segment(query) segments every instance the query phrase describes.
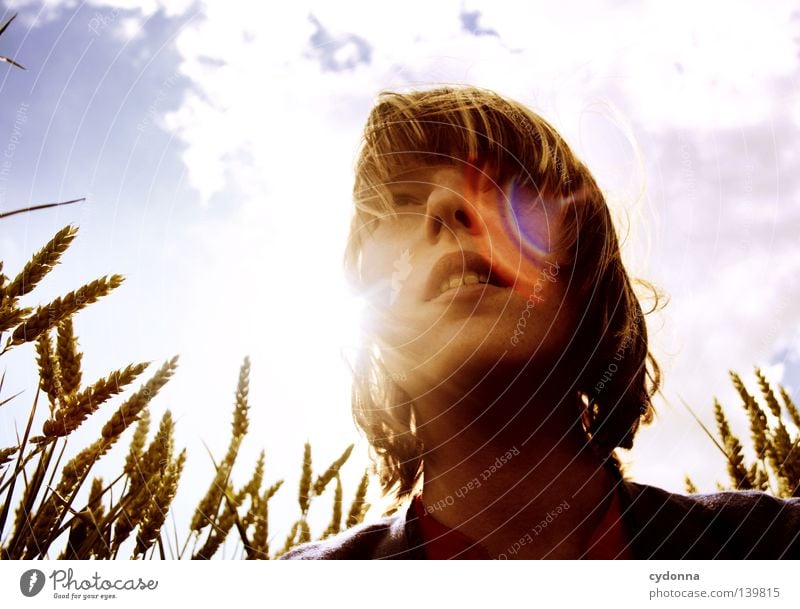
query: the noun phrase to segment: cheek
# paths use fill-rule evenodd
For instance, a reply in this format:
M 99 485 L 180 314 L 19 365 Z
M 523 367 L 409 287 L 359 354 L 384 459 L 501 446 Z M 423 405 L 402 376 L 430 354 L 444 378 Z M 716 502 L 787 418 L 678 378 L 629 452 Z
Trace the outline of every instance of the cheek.
M 413 270 L 414 261 L 406 241 L 396 234 L 378 229 L 365 241 L 362 250 L 362 273 L 368 288 L 368 295 L 375 305 L 385 306 L 392 305 L 399 295 L 399 291 Z
M 556 282 L 561 269 L 554 251 L 554 244 L 558 241 L 562 228 L 562 213 L 558 204 L 535 201 L 531 198 L 511 197 L 498 207 L 499 212 L 485 215 L 486 228 L 489 237 L 482 253 L 492 259 L 492 264 L 504 282 L 515 286 L 515 290 L 524 298 L 528 298 L 532 293 L 538 295 L 543 291 L 554 292 L 547 284 Z

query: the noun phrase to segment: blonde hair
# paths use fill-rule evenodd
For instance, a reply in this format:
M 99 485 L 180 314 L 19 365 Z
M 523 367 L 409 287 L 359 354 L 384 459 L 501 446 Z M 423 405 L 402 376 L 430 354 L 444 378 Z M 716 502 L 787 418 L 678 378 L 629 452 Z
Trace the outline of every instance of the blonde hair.
M 588 443 L 618 465 L 612 453 L 616 447 L 630 448 L 640 422 L 651 422 L 654 412 L 651 399 L 660 386 L 660 368 L 648 349 L 647 332 L 641 308 L 621 259 L 619 244 L 606 201 L 592 175 L 548 122 L 524 106 L 488 90 L 466 86 L 450 86 L 406 93 L 382 91 L 367 120 L 356 166 L 353 193 L 355 208 L 344 260 L 347 277 L 356 290 L 368 288 L 361 271 L 362 245 L 376 215 L 392 213 L 386 184 L 399 172 L 426 164 L 461 163 L 489 167 L 497 184 L 510 181 L 546 196 L 565 199 L 571 207 L 558 247 L 567 256 L 573 277 L 586 278 L 570 289 L 569 297 L 578 298 L 586 311 L 567 350 L 570 356 L 584 358 L 575 386 L 585 408 L 582 417 Z M 395 508 L 412 492 L 423 472 L 423 446 L 417 435 L 412 403 L 393 379 L 383 360 L 376 342 L 359 351 L 355 361 L 352 401 L 353 418 L 370 442 L 374 467 L 385 495 L 394 498 Z M 611 361 L 615 367 L 612 376 L 607 373 Z

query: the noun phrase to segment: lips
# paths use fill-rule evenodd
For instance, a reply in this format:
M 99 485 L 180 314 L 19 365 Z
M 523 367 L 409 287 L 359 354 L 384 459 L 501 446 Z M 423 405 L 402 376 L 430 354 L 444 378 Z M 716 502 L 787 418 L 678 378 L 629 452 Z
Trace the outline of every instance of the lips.
M 468 250 L 463 250 L 444 255 L 438 259 L 431 269 L 425 289 L 424 300 L 432 300 L 440 295 L 442 283 L 448 280 L 453 276 L 462 276 L 466 273 L 473 273 L 479 276 L 488 276 L 486 283 L 500 287 L 508 287 L 493 270 L 488 260 L 479 253 Z

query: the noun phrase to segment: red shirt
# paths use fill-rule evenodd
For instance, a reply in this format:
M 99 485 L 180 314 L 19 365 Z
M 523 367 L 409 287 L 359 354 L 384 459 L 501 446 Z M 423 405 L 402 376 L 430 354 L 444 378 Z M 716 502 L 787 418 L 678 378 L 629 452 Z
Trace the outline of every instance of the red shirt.
M 456 529 L 452 529 L 440 522 L 425 510 L 420 494 L 413 498 L 413 509 L 419 523 L 421 535 L 425 543 L 424 550 L 427 558 L 436 560 L 453 559 L 479 559 L 486 560 L 491 558 L 485 548 Z M 615 491 L 608 509 L 590 539 L 589 548 L 582 558 L 587 559 L 630 559 L 632 555 L 628 546 L 621 518 L 621 511 L 618 495 Z

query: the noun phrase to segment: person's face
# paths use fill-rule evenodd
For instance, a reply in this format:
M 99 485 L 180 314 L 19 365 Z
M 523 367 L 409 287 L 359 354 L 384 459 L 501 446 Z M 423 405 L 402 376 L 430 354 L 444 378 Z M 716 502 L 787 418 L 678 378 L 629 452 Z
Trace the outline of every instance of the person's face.
M 478 374 L 500 363 L 531 363 L 546 375 L 572 334 L 571 316 L 564 300 L 569 275 L 553 249 L 562 229 L 563 213 L 560 202 L 543 200 L 535 192 L 493 182 L 491 177 L 464 165 L 430 165 L 404 173 L 387 185 L 397 216 L 378 218 L 366 233 L 363 251 L 363 274 L 370 287 L 371 329 L 379 338 L 393 377 L 412 396 L 452 377 L 464 380 L 462 374 Z

